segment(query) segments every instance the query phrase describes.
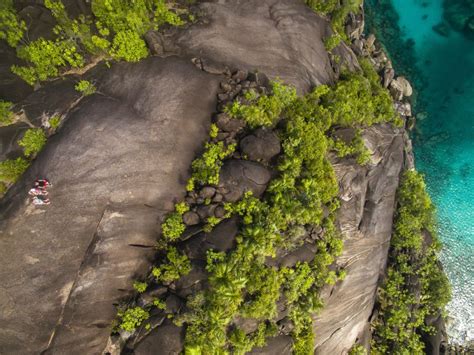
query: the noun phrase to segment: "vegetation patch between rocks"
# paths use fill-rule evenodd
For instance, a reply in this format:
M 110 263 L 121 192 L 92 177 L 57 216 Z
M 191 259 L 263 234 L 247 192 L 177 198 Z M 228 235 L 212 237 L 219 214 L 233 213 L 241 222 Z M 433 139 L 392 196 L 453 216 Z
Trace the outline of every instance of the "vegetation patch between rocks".
M 407 171 L 404 175 L 398 194 L 398 207 L 395 218 L 394 232 L 392 236 L 387 275 L 378 295 L 379 311 L 378 317 L 373 321 L 374 330 L 371 351 L 375 354 L 424 354 L 424 344 L 421 338 L 421 332 L 428 333 L 435 331 L 427 322 L 429 316 L 439 316 L 450 299 L 450 284 L 438 260 L 441 245 L 436 235 L 434 221 L 434 207 L 426 191 L 425 184 L 421 175 L 415 171 Z
M 349 38 L 346 32 L 345 25 L 349 14 L 357 14 L 360 12 L 363 0 L 305 0 L 307 5 L 317 13 L 323 16 L 327 16 L 331 21 L 331 26 L 334 34 L 325 39 L 325 44 L 326 48 L 329 52 L 339 45 L 340 41 L 345 41 L 349 43 Z
M 157 243 L 160 250 L 157 263 L 147 280 L 150 290 L 165 289 L 158 298 L 145 302 L 142 295 L 130 303 L 133 310 L 139 302 L 150 315 L 164 314 L 179 326 L 185 328 L 185 352 L 192 354 L 225 353 L 245 353 L 257 346 L 263 346 L 270 335 L 287 334 L 293 338 L 293 349 L 296 354 L 311 354 L 314 347 L 313 322 L 312 315 L 323 307 L 319 292 L 325 284 L 332 284 L 344 278 L 345 272 L 333 263 L 342 250 L 342 241 L 335 225 L 335 214 L 339 205 L 337 181 L 327 153 L 339 147 L 332 142 L 331 131 L 338 127 L 362 128 L 381 122 L 400 123 L 388 93 L 382 86 L 371 66 L 364 66 L 361 72 L 344 72 L 335 86 L 320 85 L 307 95 L 298 96 L 294 88 L 277 81 L 271 83 L 261 74 L 238 71 L 224 85 L 227 94 L 220 94 L 222 112 L 216 115 L 203 154 L 192 163 L 192 175 L 188 183 L 186 200 L 178 203 L 162 224 L 163 236 Z M 232 240 L 229 247 L 216 246 L 211 243 L 212 233 L 233 220 L 238 221 L 235 234 L 220 237 Z M 276 139 L 276 148 L 270 156 L 259 156 L 258 147 L 246 151 L 246 145 L 259 139 L 266 143 Z M 175 312 L 154 306 L 166 304 L 171 294 L 185 299 L 186 305 Z M 123 309 L 119 314 L 117 330 L 131 331 L 129 313 Z M 133 340 L 154 326 L 140 314 Z M 292 262 L 283 262 L 284 257 L 301 250 L 310 250 L 309 257 Z M 188 291 L 180 286 L 201 269 L 204 275 Z M 352 148 L 347 148 L 354 157 L 363 151 L 359 134 Z M 237 176 L 242 167 L 250 177 L 243 176 L 241 182 Z M 370 154 L 364 151 L 364 163 L 369 163 Z M 263 187 L 254 182 L 263 179 Z
M 90 5 L 90 15 L 81 14 L 72 19 L 61 0 L 44 0 L 44 6 L 49 10 L 56 21 L 52 38 L 45 38 L 41 37 L 32 41 L 28 40 L 26 23 L 17 14 L 12 0 L 5 0 L 0 7 L 0 18 L 2 22 L 0 29 L 0 39 L 6 40 L 8 44 L 16 49 L 18 58 L 22 59 L 27 65 L 12 65 L 12 71 L 28 83 L 32 85 L 58 76 L 68 71 L 81 69 L 88 63 L 96 62 L 101 59 L 112 60 L 124 60 L 130 62 L 136 62 L 148 56 L 149 52 L 143 36 L 149 31 L 155 30 L 165 25 L 180 26 L 193 19 L 186 8 L 175 1 L 161 0 L 144 0 L 136 1 L 114 0 L 93 0 Z

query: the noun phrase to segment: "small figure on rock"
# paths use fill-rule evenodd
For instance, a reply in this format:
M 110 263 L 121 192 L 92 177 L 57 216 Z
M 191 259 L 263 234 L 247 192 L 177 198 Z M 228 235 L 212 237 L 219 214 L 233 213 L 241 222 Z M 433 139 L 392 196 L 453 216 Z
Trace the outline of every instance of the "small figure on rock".
M 44 190 L 45 189 L 52 186 L 52 184 L 48 181 L 50 180 L 44 179 L 36 179 L 34 183 L 34 187 L 39 188 Z
M 47 190 L 36 187 L 34 187 L 29 190 L 28 194 L 32 196 L 37 196 L 39 195 L 44 196 L 48 195 L 48 191 Z
M 33 184 L 33 187 L 29 190 L 28 194 L 33 197 L 32 202 L 34 206 L 49 205 L 50 201 L 48 197 L 47 199 L 48 192 L 49 191 L 45 190 L 53 185 L 46 179 L 36 179 Z
M 32 201 L 33 205 L 39 206 L 42 205 L 48 205 L 50 204 L 50 200 L 43 195 L 37 195 L 39 196 L 35 196 Z

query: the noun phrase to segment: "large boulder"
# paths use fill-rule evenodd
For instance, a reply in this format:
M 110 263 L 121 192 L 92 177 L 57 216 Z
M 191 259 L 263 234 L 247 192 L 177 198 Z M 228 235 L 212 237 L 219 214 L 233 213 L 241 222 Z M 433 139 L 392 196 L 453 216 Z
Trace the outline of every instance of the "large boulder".
M 243 138 L 240 142 L 240 147 L 241 153 L 245 156 L 250 160 L 254 161 L 258 161 L 266 163 L 270 162 L 271 159 L 280 153 L 281 148 L 279 139 L 275 132 L 271 130 L 261 128 L 256 130 L 251 134 Z
M 231 202 L 235 202 L 242 198 L 246 191 L 251 191 L 255 197 L 259 197 L 263 194 L 271 177 L 271 172 L 261 164 L 249 161 L 232 159 L 225 162 L 220 174 L 219 187 L 227 201 Z
M 184 344 L 184 328 L 176 326 L 170 321 L 165 321 L 165 323 L 157 328 L 141 342 L 138 345 L 134 350 L 134 355 L 153 355 L 158 354 L 177 355 L 182 353 Z
M 389 87 L 390 91 L 392 95 L 395 100 L 402 100 L 403 97 L 409 97 L 413 94 L 413 90 L 410 83 L 409 82 L 406 78 L 400 76 L 394 80 L 391 81 Z

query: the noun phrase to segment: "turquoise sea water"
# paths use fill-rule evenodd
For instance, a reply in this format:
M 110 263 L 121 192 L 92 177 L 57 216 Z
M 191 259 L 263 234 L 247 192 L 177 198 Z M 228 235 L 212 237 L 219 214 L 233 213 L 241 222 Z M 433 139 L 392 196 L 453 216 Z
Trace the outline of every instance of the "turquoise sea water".
M 414 54 L 415 62 L 411 64 L 418 69 L 425 84 L 418 86 L 418 110 L 426 111 L 426 118 L 417 121 L 417 131 L 414 136 L 414 143 L 417 168 L 425 174 L 429 191 L 438 209 L 439 232 L 444 245 L 441 260 L 453 286 L 453 299 L 448 308 L 449 316 L 448 331 L 453 341 L 462 342 L 474 339 L 474 42 L 453 31 L 446 37 L 438 34 L 431 28 L 442 20 L 442 0 L 392 0 L 393 5 L 399 16 L 398 25 L 404 40 L 413 39 L 413 45 L 411 49 Z M 389 51 L 398 50 L 387 45 Z

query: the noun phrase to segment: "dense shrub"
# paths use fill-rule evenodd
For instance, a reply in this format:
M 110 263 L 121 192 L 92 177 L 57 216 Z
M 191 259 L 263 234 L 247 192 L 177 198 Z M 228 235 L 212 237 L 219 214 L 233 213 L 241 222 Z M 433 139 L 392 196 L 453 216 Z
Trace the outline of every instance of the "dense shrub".
M 0 181 L 6 183 L 13 183 L 17 181 L 17 180 L 23 173 L 27 168 L 29 164 L 28 161 L 20 157 L 16 159 L 10 159 L 0 162 Z
M 331 20 L 331 25 L 333 30 L 336 34 L 340 38 L 347 40 L 347 36 L 345 32 L 345 22 L 347 18 L 350 13 L 354 13 L 356 14 L 360 12 L 360 7 L 362 3 L 362 0 L 306 0 L 306 4 L 316 12 L 321 15 L 328 16 Z
M 152 275 L 156 278 L 156 280 L 168 283 L 178 279 L 182 276 L 186 275 L 190 272 L 191 268 L 190 262 L 186 255 L 180 254 L 175 247 L 169 247 L 166 257 L 167 260 L 158 267 L 154 267 L 152 271 Z
M 22 148 L 23 146 L 24 153 L 26 157 L 35 156 L 43 148 L 46 143 L 47 138 L 44 132 L 41 128 L 36 128 L 34 129 L 28 129 L 25 133 L 23 137 L 17 142 Z
M 252 91 L 247 94 L 246 99 L 253 104 L 247 105 L 242 104 L 238 101 L 236 101 L 226 110 L 232 117 L 243 118 L 251 129 L 260 126 L 264 126 L 268 127 L 274 125 L 280 116 L 283 109 L 296 99 L 296 90 L 291 87 L 283 85 L 278 82 L 272 82 L 272 95 L 264 95 L 257 98 L 256 94 Z
M 330 52 L 337 47 L 340 43 L 342 39 L 341 38 L 338 34 L 333 34 L 325 39 L 324 42 L 325 47 L 328 52 Z
M 208 142 L 205 146 L 205 150 L 201 157 L 194 160 L 192 164 L 192 187 L 196 183 L 203 185 L 214 185 L 218 183 L 220 170 L 223 164 L 223 160 L 234 152 L 236 145 L 232 144 L 227 146 L 221 141 L 216 143 Z
M 371 154 L 369 150 L 365 145 L 360 133 L 360 131 L 357 131 L 355 136 L 350 144 L 346 144 L 343 140 L 337 139 L 331 140 L 330 143 L 331 149 L 333 149 L 339 158 L 350 156 L 356 157 L 357 162 L 361 165 L 365 165 L 370 162 Z
M 145 292 L 148 286 L 146 282 L 143 282 L 135 281 L 133 284 L 134 289 L 138 292 L 141 293 Z
M 84 96 L 88 96 L 93 94 L 96 92 L 96 88 L 94 84 L 89 81 L 85 80 L 81 80 L 75 85 L 75 89 L 79 92 L 83 94 Z
M 189 210 L 189 206 L 184 203 L 180 203 L 175 206 L 175 211 L 167 215 L 164 222 L 161 224 L 162 229 L 162 233 L 165 238 L 169 241 L 173 241 L 179 238 L 185 229 L 185 225 L 182 219 L 182 215 Z
M 112 57 L 119 60 L 122 59 L 129 62 L 137 62 L 142 59 L 148 56 L 148 50 L 144 41 L 137 33 L 130 30 L 125 30 L 117 33 L 114 38 L 112 43 L 112 47 L 110 53 Z
M 0 100 L 0 127 L 9 125 L 13 123 L 13 119 L 14 117 L 13 113 L 11 109 L 13 105 L 11 102 Z
M 58 76 L 62 67 L 71 66 L 69 67 L 78 68 L 84 66 L 84 60 L 83 55 L 78 52 L 77 46 L 73 41 L 67 40 L 59 40 L 55 41 L 41 38 L 25 46 L 17 48 L 17 56 L 30 64 L 27 66 L 12 66 L 12 71 L 32 86 L 39 81 L 43 81 L 49 78 Z
M 50 127 L 55 130 L 58 128 L 61 122 L 61 117 L 58 115 L 53 115 L 49 120 Z
M 450 288 L 448 280 L 439 264 L 437 256 L 440 250 L 440 244 L 436 236 L 434 226 L 434 209 L 426 190 L 422 176 L 414 171 L 407 171 L 404 176 L 398 194 L 398 207 L 396 215 L 386 279 L 379 293 L 380 312 L 378 317 L 374 322 L 375 329 L 371 350 L 373 354 L 419 354 L 424 353 L 424 345 L 420 336 L 420 331 L 430 332 L 431 328 L 426 325 L 426 317 L 440 314 L 450 298 Z M 431 238 L 426 238 L 427 234 L 431 234 Z
M 83 67 L 91 55 L 135 62 L 147 56 L 148 52 L 143 36 L 147 31 L 155 29 L 166 24 L 177 26 L 184 24 L 183 15 L 187 14 L 186 10 L 179 6 L 175 2 L 162 0 L 141 0 L 137 1 L 117 0 L 95 0 L 91 2 L 92 18 L 81 15 L 74 19 L 70 18 L 61 0 L 45 0 L 44 5 L 51 13 L 57 23 L 53 30 L 55 36 L 50 39 L 41 38 L 17 47 L 17 56 L 27 62 L 27 66 L 13 66 L 12 71 L 31 85 L 57 76 L 68 69 L 75 69 Z M 25 23 L 19 20 L 11 4 L 11 0 L 7 0 L 0 8 L 0 18 L 2 24 L 0 28 L 0 39 L 6 39 L 10 45 L 16 47 L 26 28 Z
M 25 22 L 19 19 L 13 6 L 13 0 L 2 0 L 0 3 L 0 39 L 4 40 L 12 47 L 16 47 L 19 42 L 23 37 L 24 33 L 26 30 L 26 26 Z
M 277 314 L 276 303 L 280 296 L 280 289 L 283 279 L 283 274 L 278 272 L 277 268 L 269 268 L 262 265 L 256 265 L 256 267 L 249 271 L 246 291 L 247 295 L 240 312 L 242 316 L 249 318 L 262 319 L 271 319 Z
M 354 347 L 353 345 L 349 351 L 349 355 L 367 355 L 367 351 L 363 346 L 359 344 L 355 344 Z
M 146 320 L 150 317 L 149 312 L 140 307 L 133 307 L 135 308 L 130 308 L 123 311 L 119 311 L 118 314 L 120 321 L 119 328 L 125 331 L 132 332 Z
M 398 117 L 393 108 L 393 102 L 387 90 L 383 89 L 379 82 L 374 82 L 369 79 L 374 70 L 371 66 L 363 68 L 367 71 L 361 72 L 346 72 L 342 74 L 342 80 L 338 81 L 334 89 L 329 91 L 325 95 L 321 96 L 321 104 L 328 110 L 332 117 L 332 123 L 346 127 L 352 127 L 362 125 L 371 125 L 383 122 L 396 122 Z

